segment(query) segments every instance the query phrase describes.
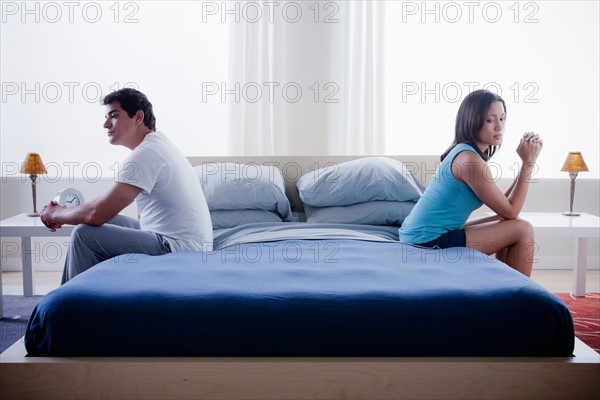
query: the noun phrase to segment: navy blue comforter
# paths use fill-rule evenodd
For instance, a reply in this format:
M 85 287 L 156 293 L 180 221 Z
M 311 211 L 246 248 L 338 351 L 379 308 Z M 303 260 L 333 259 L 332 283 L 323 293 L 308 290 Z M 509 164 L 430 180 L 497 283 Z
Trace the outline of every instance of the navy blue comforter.
M 182 252 L 162 256 L 126 255 L 97 265 L 46 296 L 35 309 L 28 325 L 25 341 L 28 354 L 34 356 L 571 356 L 574 345 L 573 320 L 566 306 L 556 297 L 529 279 L 500 262 L 469 249 L 423 250 L 393 242 L 371 242 L 355 240 L 287 240 L 233 245 L 212 253 Z

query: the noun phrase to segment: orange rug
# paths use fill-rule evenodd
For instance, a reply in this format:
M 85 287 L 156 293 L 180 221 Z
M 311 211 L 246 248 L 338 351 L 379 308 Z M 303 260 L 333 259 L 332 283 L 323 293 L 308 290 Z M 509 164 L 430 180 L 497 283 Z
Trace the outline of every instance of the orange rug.
M 600 354 L 600 293 L 587 293 L 585 297 L 576 297 L 568 293 L 555 293 L 568 307 L 573 317 L 576 337 Z

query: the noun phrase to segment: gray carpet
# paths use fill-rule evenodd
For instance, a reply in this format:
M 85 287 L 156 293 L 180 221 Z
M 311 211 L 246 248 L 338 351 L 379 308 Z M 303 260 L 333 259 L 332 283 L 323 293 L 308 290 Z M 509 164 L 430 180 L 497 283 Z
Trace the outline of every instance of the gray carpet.
M 4 311 L 4 318 L 0 320 L 0 353 L 3 352 L 13 344 L 23 338 L 30 315 L 37 304 L 43 296 L 28 297 L 13 295 L 3 295 Z

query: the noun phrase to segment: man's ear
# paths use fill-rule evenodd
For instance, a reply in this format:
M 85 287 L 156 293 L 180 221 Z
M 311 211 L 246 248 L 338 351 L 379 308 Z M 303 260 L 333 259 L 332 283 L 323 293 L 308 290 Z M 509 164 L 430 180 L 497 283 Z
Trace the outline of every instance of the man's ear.
M 139 126 L 144 124 L 144 119 L 145 115 L 143 111 L 144 110 L 138 110 L 135 115 L 135 124 Z

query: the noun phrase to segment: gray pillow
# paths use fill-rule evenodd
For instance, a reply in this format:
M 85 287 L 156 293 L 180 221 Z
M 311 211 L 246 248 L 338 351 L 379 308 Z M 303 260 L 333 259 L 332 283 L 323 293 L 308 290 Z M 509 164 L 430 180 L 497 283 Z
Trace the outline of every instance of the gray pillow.
M 283 221 L 292 221 L 291 207 L 288 199 L 285 194 L 285 182 L 281 171 L 273 166 L 263 166 L 256 164 L 224 163 L 206 163 L 200 166 L 194 167 L 201 184 L 210 210 L 261 210 L 277 212 Z
M 275 212 L 263 210 L 215 210 L 210 212 L 213 228 L 213 230 L 230 228 L 249 223 L 268 222 L 283 222 L 279 215 Z
M 413 176 L 402 162 L 387 157 L 368 157 L 338 164 L 319 169 L 304 175 L 298 180 L 297 185 L 300 197 L 304 204 L 311 206 L 322 207 L 341 206 L 376 201 L 417 201 L 423 193 L 422 186 Z
M 416 203 L 411 201 L 403 202 L 375 201 L 345 206 L 325 207 L 316 207 L 305 205 L 305 211 L 308 223 L 336 223 L 359 224 L 375 225 L 394 226 L 400 226 L 404 220 L 409 214 Z

